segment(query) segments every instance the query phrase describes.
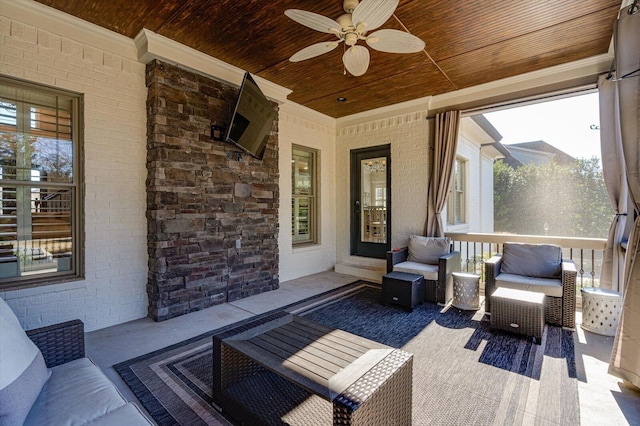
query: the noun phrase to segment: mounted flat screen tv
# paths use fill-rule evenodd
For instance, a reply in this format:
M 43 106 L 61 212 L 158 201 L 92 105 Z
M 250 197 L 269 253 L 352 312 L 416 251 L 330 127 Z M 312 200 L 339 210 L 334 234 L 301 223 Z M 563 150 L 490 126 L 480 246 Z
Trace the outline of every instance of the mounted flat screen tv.
M 263 157 L 276 113 L 270 102 L 247 71 L 244 76 L 230 124 L 227 130 L 225 138 L 226 141 L 234 144 L 251 155 L 259 159 Z

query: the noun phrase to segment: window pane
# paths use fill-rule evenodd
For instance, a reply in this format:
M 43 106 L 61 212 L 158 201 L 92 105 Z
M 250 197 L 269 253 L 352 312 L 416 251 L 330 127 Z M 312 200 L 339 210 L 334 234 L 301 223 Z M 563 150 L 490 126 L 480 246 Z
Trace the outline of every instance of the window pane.
M 293 188 L 293 193 L 297 195 L 308 195 L 313 194 L 312 177 L 314 173 L 313 166 L 313 154 L 310 152 L 294 149 L 293 152 L 292 170 Z
M 73 180 L 73 149 L 71 140 L 58 139 L 38 137 L 32 148 L 32 162 L 31 166 L 33 170 L 38 170 L 40 177 L 39 181 L 48 182 L 60 182 L 71 183 Z
M 312 199 L 304 197 L 294 198 L 292 202 L 293 220 L 292 234 L 294 242 L 305 241 L 311 241 L 310 228 L 310 216 L 309 214 L 313 204 Z

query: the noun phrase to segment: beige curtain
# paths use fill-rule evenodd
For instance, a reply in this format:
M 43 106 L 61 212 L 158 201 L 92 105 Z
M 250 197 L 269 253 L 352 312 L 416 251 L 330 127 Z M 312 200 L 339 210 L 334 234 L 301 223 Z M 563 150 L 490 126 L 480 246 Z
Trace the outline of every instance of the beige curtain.
M 616 81 L 609 76 L 604 75 L 599 78 L 599 96 L 601 152 L 604 178 L 611 205 L 616 215 L 611 224 L 605 249 L 600 277 L 600 287 L 617 291 L 621 291 L 622 281 L 622 274 L 624 270 L 624 255 L 620 243 L 629 236 L 625 234 L 628 193 L 628 185 L 626 179 L 620 130 L 618 94 Z
M 621 10 L 615 25 L 614 38 L 615 66 L 618 89 L 622 146 L 630 195 L 636 209 L 640 209 L 640 111 L 639 107 L 640 97 L 640 10 L 626 7 Z M 609 368 L 610 373 L 640 387 L 640 221 L 636 219 L 630 236 L 626 255 L 623 291 L 622 313 L 614 342 Z
M 435 133 L 430 176 L 427 198 L 427 214 L 424 235 L 436 237 L 444 236 L 444 227 L 441 214 L 446 202 L 451 181 L 455 162 L 460 118 L 460 111 L 449 111 L 435 115 Z

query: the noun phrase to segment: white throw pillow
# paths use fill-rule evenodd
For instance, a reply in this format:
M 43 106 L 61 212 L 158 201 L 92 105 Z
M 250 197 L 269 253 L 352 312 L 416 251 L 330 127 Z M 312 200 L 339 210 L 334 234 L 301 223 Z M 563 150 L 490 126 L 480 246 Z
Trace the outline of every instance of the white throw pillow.
M 447 237 L 428 237 L 413 235 L 409 237 L 408 250 L 408 260 L 410 261 L 434 265 L 438 265 L 440 257 L 450 252 L 451 239 Z
M 22 328 L 17 318 L 5 301 L 0 298 L 0 426 L 19 425 L 23 424 L 33 404 L 51 373 L 47 368 L 43 357 L 37 346 L 31 341 Z

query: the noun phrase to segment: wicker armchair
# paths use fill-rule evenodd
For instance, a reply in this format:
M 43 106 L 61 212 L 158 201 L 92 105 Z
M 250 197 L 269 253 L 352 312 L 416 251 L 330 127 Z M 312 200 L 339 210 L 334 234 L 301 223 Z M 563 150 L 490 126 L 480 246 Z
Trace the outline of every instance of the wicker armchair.
M 485 313 L 491 313 L 491 296 L 497 287 L 505 287 L 537 292 L 545 293 L 545 319 L 547 323 L 571 329 L 575 328 L 576 290 L 576 281 L 577 273 L 573 260 L 561 259 L 562 249 L 558 246 L 537 244 L 504 243 L 503 248 L 503 255 L 499 254 L 494 256 L 485 263 Z M 518 274 L 514 272 L 526 272 L 527 268 L 549 268 L 554 262 L 549 259 L 557 259 L 557 265 L 551 268 L 557 268 L 557 272 L 546 276 L 546 272 L 537 272 L 532 275 Z M 512 266 L 521 260 L 528 265 L 514 271 Z M 505 259 L 509 261 L 509 269 L 502 270 Z M 546 258 L 539 259 L 537 255 L 541 255 Z M 540 266 L 536 265 L 536 261 L 540 261 Z
M 453 247 L 449 239 L 445 239 L 448 245 L 446 251 L 448 253 L 437 256 L 437 261 L 432 264 L 419 264 L 419 262 L 412 262 L 409 250 L 411 246 L 411 239 L 409 246 L 387 252 L 387 273 L 394 271 L 407 272 L 423 275 L 425 279 L 425 300 L 443 305 L 447 304 L 453 298 L 453 278 L 452 273 L 461 271 L 461 254 L 457 251 L 452 251 Z

